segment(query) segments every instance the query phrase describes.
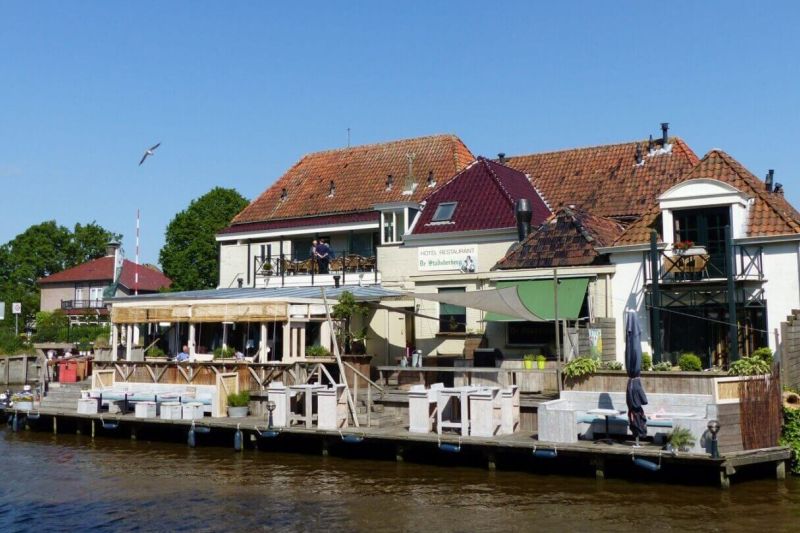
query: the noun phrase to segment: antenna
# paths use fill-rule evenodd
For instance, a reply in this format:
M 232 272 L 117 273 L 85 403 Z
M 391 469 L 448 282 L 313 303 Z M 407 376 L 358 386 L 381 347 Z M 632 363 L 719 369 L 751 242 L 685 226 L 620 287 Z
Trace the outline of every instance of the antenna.
M 136 251 L 135 255 L 134 278 L 134 295 L 138 295 L 138 280 L 139 255 L 140 237 L 140 211 L 137 207 L 136 220 Z
M 347 147 L 349 148 L 351 144 L 351 129 L 349 126 L 347 129 Z

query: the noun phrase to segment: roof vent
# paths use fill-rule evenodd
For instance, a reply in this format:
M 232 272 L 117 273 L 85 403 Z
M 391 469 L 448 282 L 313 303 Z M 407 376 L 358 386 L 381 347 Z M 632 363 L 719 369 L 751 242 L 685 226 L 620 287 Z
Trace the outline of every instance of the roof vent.
M 652 152 L 653 150 L 653 138 L 652 134 L 651 134 L 648 141 L 647 148 L 648 153 Z
M 394 181 L 393 175 L 392 174 L 388 174 L 387 176 L 385 186 L 386 184 L 386 190 L 388 191 L 392 189 Z
M 775 183 L 774 190 L 775 193 L 779 194 L 783 194 L 783 185 L 780 183 Z
M 335 184 L 333 180 L 331 180 L 329 186 L 329 197 L 333 197 L 335 194 L 336 189 Z
M 436 181 L 434 180 L 433 171 L 431 170 L 428 175 L 427 180 L 427 186 L 430 188 L 435 186 L 436 185 Z
M 498 153 L 498 162 L 501 164 L 505 164 L 506 162 L 506 154 L 502 152 L 500 153 Z
M 282 188 L 280 197 L 280 201 L 285 201 L 288 197 L 287 189 L 286 188 Z
M 668 143 L 668 137 L 669 123 L 661 123 L 662 137 L 662 147 L 666 147 Z
M 773 192 L 774 173 L 774 169 L 769 169 L 767 175 L 765 179 L 765 183 L 766 191 L 769 192 Z
M 643 165 L 642 147 L 641 143 L 637 143 L 636 147 L 635 156 L 636 164 L 638 165 Z

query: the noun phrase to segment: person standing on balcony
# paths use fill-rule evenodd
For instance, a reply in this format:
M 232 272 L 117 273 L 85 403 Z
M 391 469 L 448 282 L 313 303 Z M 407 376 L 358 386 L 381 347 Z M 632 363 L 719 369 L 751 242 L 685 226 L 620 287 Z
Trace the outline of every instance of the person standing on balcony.
M 319 243 L 316 247 L 316 255 L 320 273 L 325 274 L 329 274 L 330 249 L 326 242 L 322 239 L 320 239 Z

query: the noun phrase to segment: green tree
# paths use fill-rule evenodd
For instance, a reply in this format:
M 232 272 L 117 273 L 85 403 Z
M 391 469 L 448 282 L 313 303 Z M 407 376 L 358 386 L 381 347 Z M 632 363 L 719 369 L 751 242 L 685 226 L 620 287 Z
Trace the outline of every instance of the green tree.
M 121 235 L 112 233 L 93 222 L 85 225 L 76 224 L 73 231 L 52 221 L 46 221 L 30 227 L 10 241 L 0 246 L 0 300 L 7 303 L 6 316 L 3 325 L 13 327 L 14 319 L 10 312 L 10 302 L 21 302 L 23 306 L 23 315 L 19 318 L 22 324 L 32 320 L 39 308 L 39 290 L 36 284 L 38 279 L 104 255 L 106 245 L 111 239 L 121 240 Z
M 215 235 L 221 230 L 229 225 L 234 216 L 248 205 L 248 201 L 235 190 L 217 187 L 200 197 L 192 201 L 188 208 L 176 214 L 166 229 L 165 243 L 160 252 L 160 260 L 164 273 L 174 281 L 170 289 L 175 291 L 207 289 L 217 287 L 219 272 L 217 245 Z

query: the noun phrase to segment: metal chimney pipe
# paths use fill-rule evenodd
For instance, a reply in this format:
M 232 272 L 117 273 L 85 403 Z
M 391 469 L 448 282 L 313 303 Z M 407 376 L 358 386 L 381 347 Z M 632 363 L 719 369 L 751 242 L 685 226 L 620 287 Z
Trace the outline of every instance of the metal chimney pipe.
M 515 208 L 515 214 L 517 223 L 518 239 L 521 242 L 527 237 L 530 232 L 532 216 L 532 211 L 530 201 L 525 198 L 521 198 L 516 201 Z
M 668 143 L 668 137 L 669 123 L 661 123 L 662 137 L 662 147 L 667 145 Z
M 767 192 L 772 192 L 773 190 L 774 176 L 774 169 L 769 169 L 765 180 L 765 184 Z
M 507 154 L 500 152 L 502 153 L 498 153 L 498 162 L 501 164 L 505 164 L 506 160 L 505 155 Z

